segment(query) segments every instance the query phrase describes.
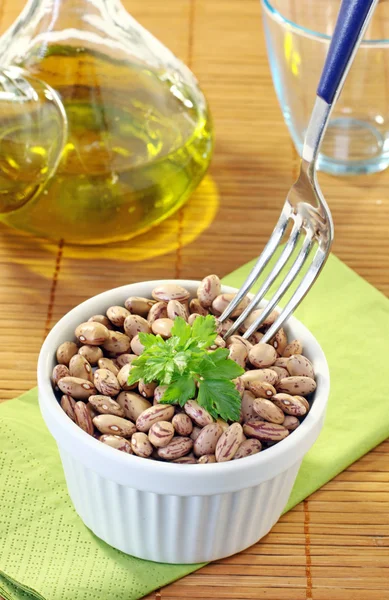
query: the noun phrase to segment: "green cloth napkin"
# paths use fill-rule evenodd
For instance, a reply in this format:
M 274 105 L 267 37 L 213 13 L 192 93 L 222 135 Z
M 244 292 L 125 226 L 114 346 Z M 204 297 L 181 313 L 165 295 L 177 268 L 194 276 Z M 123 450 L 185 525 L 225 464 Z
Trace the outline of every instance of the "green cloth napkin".
M 136 599 L 196 569 L 202 565 L 171 565 L 150 563 L 123 554 L 96 538 L 82 523 L 73 509 L 67 494 L 59 457 L 53 440 L 47 431 L 39 413 L 36 390 L 32 390 L 18 399 L 0 406 L 0 593 L 8 600 L 31 599 L 58 600 L 129 600 Z M 389 436 L 389 413 L 385 380 L 389 331 L 389 300 L 331 255 L 320 278 L 296 314 L 311 330 L 320 342 L 329 361 L 332 383 L 331 395 L 325 427 L 319 439 L 304 460 L 286 510 L 302 500 L 379 443 Z M 225 278 L 225 283 L 239 287 L 252 265 L 247 265 Z

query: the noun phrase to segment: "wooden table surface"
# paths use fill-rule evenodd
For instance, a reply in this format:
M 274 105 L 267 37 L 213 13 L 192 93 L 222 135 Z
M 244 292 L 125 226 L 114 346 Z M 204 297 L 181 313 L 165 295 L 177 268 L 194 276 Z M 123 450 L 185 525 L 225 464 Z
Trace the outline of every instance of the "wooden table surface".
M 47 243 L 0 226 L 1 301 L 0 391 L 2 400 L 10 399 L 35 385 L 36 358 L 44 336 L 59 317 L 85 298 L 109 288 L 135 281 L 163 277 L 200 278 L 211 272 L 224 275 L 258 254 L 271 231 L 298 166 L 298 161 L 277 103 L 268 67 L 258 0 L 129 0 L 124 3 L 136 18 L 167 45 L 194 70 L 210 102 L 216 127 L 216 149 L 209 175 L 188 204 L 151 234 L 111 248 L 78 249 Z M 282 518 L 265 539 L 243 553 L 207 566 L 199 571 L 150 595 L 148 599 L 199 598 L 290 600 L 389 600 L 389 442 L 385 442 Z M 333 213 L 336 229 L 335 254 L 384 293 L 389 295 L 389 171 L 376 175 L 341 179 L 320 174 L 320 181 Z M 0 0 L 0 31 L 4 30 L 17 16 L 24 0 Z

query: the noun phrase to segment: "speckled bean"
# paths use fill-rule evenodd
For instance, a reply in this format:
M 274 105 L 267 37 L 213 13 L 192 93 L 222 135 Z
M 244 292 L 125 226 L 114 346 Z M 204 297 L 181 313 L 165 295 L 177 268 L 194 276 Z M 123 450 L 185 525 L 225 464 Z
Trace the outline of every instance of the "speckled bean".
M 194 426 L 191 435 L 190 433 L 190 437 L 193 441 L 197 441 L 196 440 L 200 433 L 202 428 L 197 426 Z
M 244 383 L 246 388 L 248 388 L 250 383 L 257 381 L 270 383 L 272 386 L 276 383 L 278 379 L 277 373 L 269 368 L 262 369 L 256 369 L 247 371 L 242 375 L 240 376 Z
M 140 341 L 139 336 L 139 334 L 137 334 L 131 341 L 131 349 L 133 353 L 139 356 L 140 355 L 141 355 L 144 349 L 144 347 Z
M 171 442 L 166 446 L 158 449 L 158 455 L 159 457 L 170 461 L 175 460 L 184 456 L 192 449 L 193 445 L 193 440 L 189 437 L 183 437 L 179 436 L 173 438 Z
M 237 379 L 232 380 L 232 381 L 234 384 L 241 397 L 242 397 L 245 390 L 245 388 L 244 383 L 240 377 L 235 378 Z
M 212 311 L 216 316 L 220 316 L 225 310 L 232 300 L 235 298 L 236 294 L 232 293 L 219 294 L 213 301 L 212 304 Z M 248 297 L 245 297 L 239 304 L 235 309 L 230 316 L 233 318 L 240 316 L 243 311 L 248 305 L 250 301 Z
M 173 463 L 178 464 L 197 464 L 197 462 L 193 454 L 191 453 L 184 456 L 178 458 L 172 461 Z
M 152 406 L 150 402 L 138 394 L 134 392 L 121 392 L 116 399 L 116 402 L 120 405 L 124 412 L 125 417 L 135 422 L 140 415 L 146 410 Z
M 260 452 L 262 448 L 262 445 L 260 441 L 256 439 L 245 439 L 240 445 L 233 458 L 235 460 L 249 456 L 253 455 Z
M 130 442 L 126 439 L 120 436 L 116 435 L 104 434 L 99 437 L 100 441 L 105 444 L 120 451 L 130 454 L 134 454 L 133 453 Z
M 132 297 L 127 298 L 124 304 L 125 308 L 132 314 L 138 315 L 146 318 L 151 308 L 155 304 L 154 300 L 142 297 L 130 296 Z
M 279 330 L 273 338 L 270 343 L 275 349 L 279 355 L 283 355 L 283 353 L 288 343 L 287 336 L 283 328 L 280 328 Z
M 219 424 L 215 422 L 203 427 L 199 435 L 196 439 L 194 443 L 193 449 L 195 456 L 199 457 L 203 455 L 210 454 L 215 454 L 216 446 L 219 439 L 223 433 L 223 429 Z
M 277 393 L 273 398 L 274 403 L 286 414 L 294 416 L 304 416 L 308 412 L 305 403 L 301 402 L 300 398 L 284 393 Z
M 271 399 L 274 394 L 276 394 L 276 390 L 274 386 L 266 382 L 255 381 L 249 384 L 249 389 L 256 398 L 262 398 Z
M 99 362 L 97 361 L 103 357 L 103 352 L 101 348 L 97 346 L 84 345 L 79 348 L 78 353 L 82 356 L 88 361 L 91 366 L 94 366 Z
M 124 330 L 126 335 L 131 339 L 141 332 L 146 333 L 150 333 L 151 331 L 149 322 L 144 318 L 138 315 L 130 314 L 124 319 Z
M 171 300 L 177 300 L 183 302 L 190 298 L 190 292 L 181 286 L 177 284 L 171 284 L 167 283 L 159 286 L 153 289 L 152 295 L 155 300 L 160 301 L 168 302 Z
M 141 395 L 146 398 L 152 398 L 154 397 L 154 393 L 157 386 L 157 383 L 154 382 L 146 383 L 142 380 L 140 380 L 138 384 L 138 390 L 140 394 Z
M 147 319 L 148 323 L 152 326 L 152 323 L 158 319 L 163 318 L 167 318 L 167 303 L 162 301 L 154 304 L 151 308 L 148 314 Z
M 127 309 L 122 306 L 112 306 L 107 309 L 106 314 L 110 322 L 116 327 L 123 327 L 124 322 L 126 318 L 131 313 Z
M 272 365 L 271 369 L 275 372 L 277 373 L 278 378 L 276 382 L 276 386 L 280 380 L 286 377 L 289 377 L 289 372 L 283 367 Z
M 75 354 L 71 359 L 69 364 L 69 368 L 70 376 L 79 378 L 87 380 L 93 382 L 93 375 L 92 368 L 89 362 L 80 354 Z
M 238 344 L 242 345 L 246 348 L 247 354 L 247 356 L 249 352 L 253 346 L 253 344 L 251 343 L 246 339 L 238 335 L 232 335 L 227 339 L 226 343 L 227 347 L 229 347 L 233 344 Z
M 262 398 L 256 398 L 253 404 L 253 408 L 255 413 L 261 418 L 269 422 L 273 423 L 282 424 L 284 420 L 284 414 L 282 410 L 274 403 L 270 400 Z
M 131 447 L 134 454 L 143 458 L 147 458 L 152 455 L 153 450 L 153 446 L 152 446 L 148 437 L 146 433 L 142 432 L 135 432 L 131 438 Z
M 197 314 L 201 316 L 206 316 L 209 314 L 209 310 L 201 305 L 199 300 L 197 299 L 199 298 L 195 298 L 190 301 L 189 306 L 190 314 Z
M 169 318 L 161 318 L 153 322 L 152 327 L 152 332 L 156 335 L 161 335 L 161 337 L 165 339 L 171 337 L 171 330 L 174 324 L 173 320 Z
M 107 340 L 103 343 L 103 347 L 110 355 L 114 356 L 119 355 L 125 353 L 129 350 L 130 346 L 130 338 L 126 334 L 116 331 L 109 331 L 109 335 Z
M 100 414 L 109 414 L 122 417 L 126 417 L 124 411 L 120 404 L 114 400 L 110 396 L 104 395 L 91 395 L 88 400 L 94 409 Z
M 188 400 L 184 406 L 184 411 L 198 426 L 203 427 L 210 424 L 214 422 L 212 417 L 207 410 L 200 406 L 197 401 L 193 400 Z
M 264 335 L 262 332 L 256 331 L 258 332 L 254 332 L 248 339 L 248 341 L 252 344 L 250 345 L 255 345 L 259 343 L 262 339 Z
M 120 355 L 115 358 L 115 364 L 118 366 L 119 370 L 126 364 L 130 364 L 139 357 L 135 354 L 130 354 L 126 353 Z
M 168 421 L 158 421 L 151 426 L 148 432 L 148 436 L 151 443 L 154 447 L 159 448 L 167 446 L 171 441 L 174 435 L 175 431 L 174 427 L 172 423 Z
M 244 424 L 243 429 L 244 432 L 247 437 L 259 439 L 262 442 L 276 442 L 280 441 L 286 437 L 290 433 L 286 428 L 279 424 L 265 422 L 260 420 L 251 420 Z
M 218 276 L 214 274 L 209 275 L 202 280 L 197 290 L 197 294 L 198 300 L 201 306 L 205 308 L 209 308 L 212 304 L 215 299 L 221 294 L 221 284 L 220 280 Z
M 120 370 L 117 376 L 117 380 L 119 385 L 122 390 L 127 391 L 131 390 L 136 388 L 138 384 L 137 383 L 130 385 L 128 384 L 128 380 L 129 374 L 132 368 L 132 364 L 130 363 L 126 363 Z
M 285 428 L 291 431 L 295 430 L 300 424 L 300 422 L 298 418 L 294 416 L 288 415 L 286 415 L 282 424 Z
M 154 391 L 154 402 L 155 404 L 159 403 L 165 392 L 168 387 L 167 385 L 160 385 L 156 387 Z
M 132 434 L 136 432 L 136 428 L 134 424 L 130 421 L 121 417 L 113 415 L 107 414 L 101 414 L 93 419 L 93 423 L 100 432 L 106 434 L 111 434 L 118 435 L 125 438 L 130 438 Z
M 110 370 L 106 369 L 97 369 L 94 373 L 94 384 L 96 388 L 102 395 L 109 396 L 116 396 L 120 391 L 120 385 L 118 379 Z
M 246 347 L 244 345 L 237 343 L 232 343 L 229 348 L 229 358 L 235 362 L 243 368 L 245 368 L 247 357 L 248 355 Z
M 253 393 L 247 390 L 243 394 L 241 402 L 241 421 L 244 422 L 256 417 L 256 413 L 254 411 L 253 406 L 255 399 L 255 397 Z
M 107 316 L 99 314 L 95 315 L 94 315 L 88 319 L 88 322 L 97 322 L 105 326 L 108 330 L 112 330 L 113 328 L 112 324 L 108 318 Z
M 292 356 L 293 355 L 301 355 L 303 351 L 303 346 L 301 341 L 297 339 L 295 339 L 288 343 L 284 350 L 282 354 L 282 356 L 288 358 Z
M 315 375 L 313 367 L 311 362 L 305 356 L 299 355 L 293 355 L 288 359 L 286 368 L 289 376 L 301 376 L 310 377 L 311 379 L 315 379 Z
M 308 395 L 313 392 L 316 388 L 316 384 L 315 380 L 309 377 L 299 376 L 292 376 L 283 379 L 278 383 L 277 387 L 277 391 L 287 393 L 293 395 L 299 395 L 304 396 Z
M 160 421 L 170 421 L 174 414 L 174 406 L 167 404 L 158 404 L 152 406 L 141 413 L 138 417 L 136 421 L 136 426 L 138 430 L 144 432 L 148 432 L 152 425 Z
M 94 429 L 91 417 L 89 412 L 84 402 L 79 401 L 75 403 L 74 409 L 75 421 L 78 426 L 84 430 L 87 434 L 93 435 Z
M 290 359 L 288 358 L 282 357 L 278 357 L 274 365 L 275 366 L 287 369 L 287 365 Z
M 79 351 L 78 346 L 73 342 L 68 341 L 61 344 L 58 348 L 56 354 L 56 358 L 58 363 L 68 366 L 71 358 Z
M 252 325 L 263 313 L 263 309 L 261 308 L 255 310 L 246 318 L 242 324 L 239 329 L 242 332 L 246 332 Z M 272 311 L 264 320 L 260 326 L 261 328 L 273 324 L 279 314 L 275 311 Z
M 253 366 L 261 369 L 264 368 L 271 367 L 274 363 L 277 358 L 277 353 L 275 349 L 270 344 L 260 343 L 253 346 L 249 352 L 249 361 Z
M 297 395 L 296 395 L 293 397 L 301 401 L 302 403 L 306 408 L 307 412 L 310 410 L 310 405 L 308 401 L 305 397 Z
M 210 455 L 204 455 L 198 458 L 197 461 L 198 464 L 203 464 L 216 463 L 216 458 L 214 454 Z
M 180 317 L 186 321 L 187 321 L 188 317 L 187 312 L 184 305 L 180 302 L 177 300 L 171 300 L 168 302 L 167 309 L 167 317 L 173 321 L 178 317 Z
M 227 430 L 222 433 L 217 442 L 215 452 L 216 462 L 225 462 L 233 459 L 234 456 L 243 440 L 243 431 L 242 426 L 238 423 L 232 423 Z
M 189 416 L 184 413 L 179 413 L 173 416 L 172 423 L 175 430 L 179 435 L 189 437 L 193 430 L 193 424 Z
M 98 360 L 98 365 L 99 369 L 107 369 L 111 371 L 115 376 L 117 376 L 119 372 L 119 368 L 118 367 L 112 359 L 106 358 L 104 357 Z
M 191 327 L 192 326 L 194 322 L 197 318 L 201 316 L 202 315 L 198 314 L 192 313 L 194 314 L 189 315 L 188 319 L 188 323 Z
M 232 326 L 234 322 L 230 319 L 227 319 L 222 322 L 223 323 L 219 322 L 216 318 L 217 327 L 217 331 L 218 335 L 219 335 L 224 338 L 224 337 L 228 331 L 229 331 Z
M 98 346 L 103 344 L 108 340 L 109 336 L 109 331 L 105 326 L 100 323 L 92 321 L 94 322 L 88 322 L 82 323 L 77 327 L 75 331 L 75 335 L 81 343 L 94 346 Z
M 221 426 L 223 433 L 227 428 L 228 430 L 229 424 L 227 422 L 219 417 L 219 418 L 216 419 L 216 423 L 217 423 Z
M 58 387 L 65 395 L 69 395 L 77 400 L 85 400 L 89 398 L 89 396 L 96 394 L 96 390 L 93 383 L 89 382 L 84 379 L 68 376 L 64 377 L 58 381 Z
M 70 376 L 70 372 L 67 366 L 63 364 L 57 364 L 54 368 L 52 372 L 52 376 L 51 378 L 53 386 L 56 387 L 58 384 L 58 382 L 61 378 Z
M 67 395 L 63 395 L 61 398 L 60 403 L 61 406 L 64 411 L 71 420 L 75 422 L 75 413 L 74 411 L 76 402 L 71 396 Z

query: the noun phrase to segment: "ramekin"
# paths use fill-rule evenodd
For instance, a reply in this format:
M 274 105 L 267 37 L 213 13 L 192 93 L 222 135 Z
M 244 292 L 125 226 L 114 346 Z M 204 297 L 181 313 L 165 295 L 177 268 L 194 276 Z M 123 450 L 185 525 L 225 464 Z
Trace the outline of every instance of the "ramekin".
M 229 556 L 250 546 L 266 535 L 278 520 L 287 502 L 303 457 L 316 440 L 323 425 L 329 392 L 329 374 L 327 362 L 319 343 L 306 327 L 295 318 L 290 318 L 286 327 L 288 337 L 302 340 L 305 354 L 313 363 L 317 380 L 317 386 L 311 410 L 301 425 L 284 440 L 263 452 L 240 460 L 217 464 L 181 465 L 158 462 L 123 453 L 103 444 L 87 434 L 70 420 L 57 402 L 50 379 L 55 360 L 56 349 L 64 341 L 73 339 L 76 326 L 94 314 L 104 314 L 109 305 L 123 305 L 128 296 L 150 297 L 153 287 L 172 281 L 161 280 L 137 283 L 110 290 L 93 297 L 71 310 L 55 325 L 43 344 L 38 361 L 39 404 L 45 423 L 57 443 L 70 496 L 76 511 L 86 526 L 108 544 L 128 554 L 147 560 L 170 563 L 191 563 L 206 562 Z M 195 295 L 199 281 L 174 280 Z M 223 286 L 222 292 L 236 292 L 235 288 Z

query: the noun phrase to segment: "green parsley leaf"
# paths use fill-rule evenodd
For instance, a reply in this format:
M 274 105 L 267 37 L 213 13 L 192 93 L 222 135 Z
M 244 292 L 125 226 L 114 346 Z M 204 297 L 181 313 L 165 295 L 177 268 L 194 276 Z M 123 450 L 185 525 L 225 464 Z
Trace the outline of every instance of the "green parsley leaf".
M 143 332 L 139 332 L 139 339 L 141 343 L 145 348 L 146 349 L 156 346 L 163 348 L 164 344 L 164 342 L 163 338 L 159 335 L 155 335 Z
M 238 421 L 240 417 L 241 399 L 239 393 L 232 382 L 226 379 L 205 379 L 200 382 L 197 400 L 199 404 L 203 407 L 215 418 L 219 416 L 226 421 Z
M 196 391 L 196 386 L 194 381 L 190 374 L 188 374 L 181 377 L 174 382 L 170 384 L 159 403 L 174 403 L 178 402 L 180 406 L 184 406 L 187 400 L 194 398 Z
M 194 322 L 192 326 L 192 331 L 191 336 L 193 340 L 195 340 L 199 348 L 206 349 L 213 345 L 217 336 L 216 325 L 216 319 L 212 315 L 208 315 L 205 317 L 198 317 Z
M 179 341 L 180 346 L 184 346 L 190 338 L 192 333 L 192 330 L 190 325 L 186 323 L 184 319 L 180 317 L 178 317 L 174 320 L 174 324 L 172 328 L 171 333 L 172 338 L 177 337 Z
M 209 354 L 210 360 L 203 364 L 199 370 L 199 374 L 203 377 L 209 379 L 235 379 L 244 373 L 244 369 L 234 361 L 228 358 L 229 351 L 225 349 L 217 349 L 216 351 Z

